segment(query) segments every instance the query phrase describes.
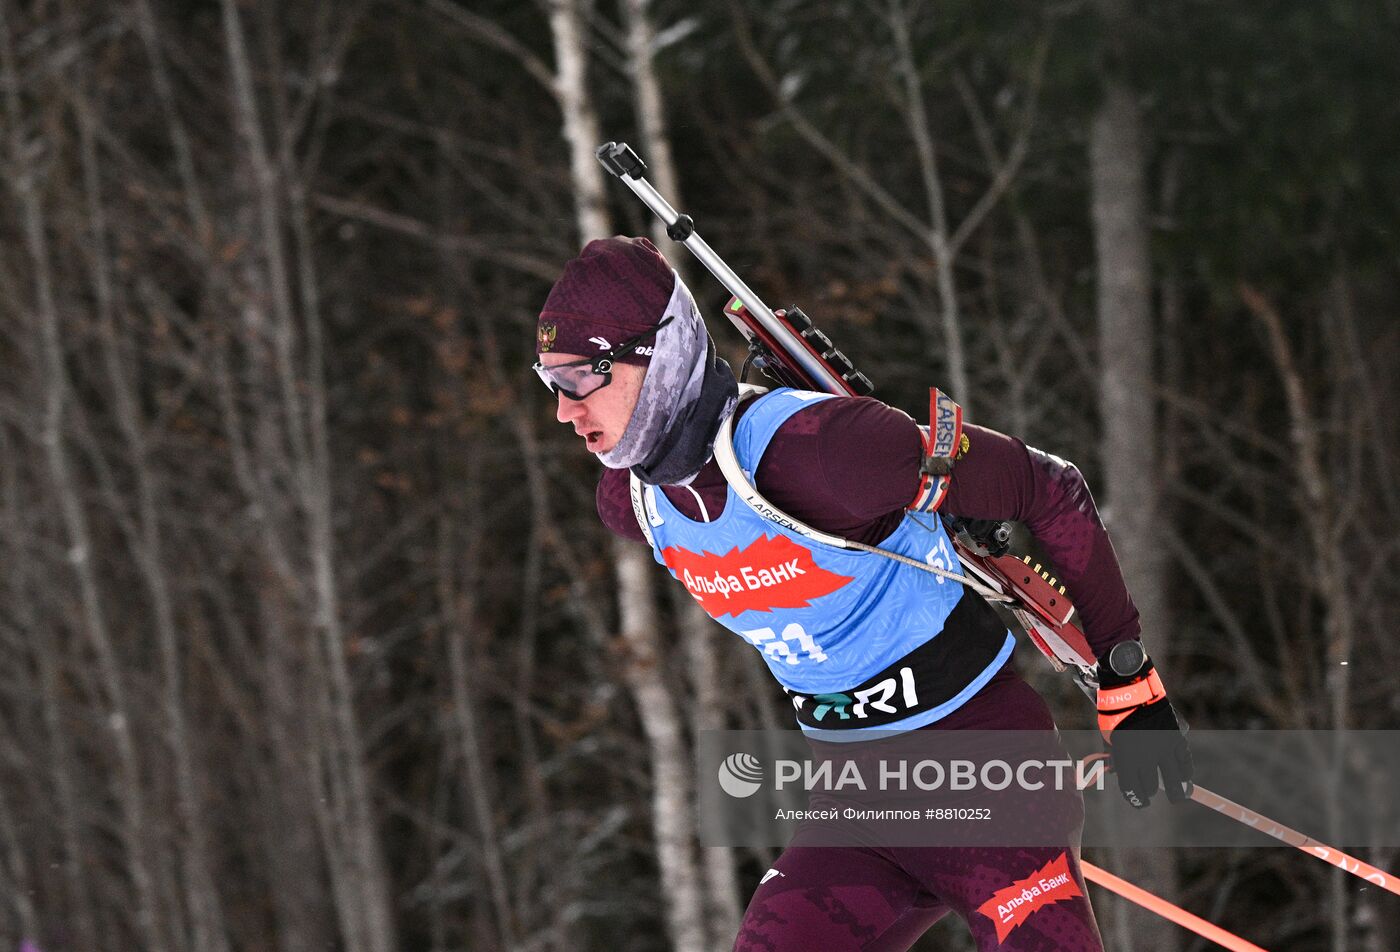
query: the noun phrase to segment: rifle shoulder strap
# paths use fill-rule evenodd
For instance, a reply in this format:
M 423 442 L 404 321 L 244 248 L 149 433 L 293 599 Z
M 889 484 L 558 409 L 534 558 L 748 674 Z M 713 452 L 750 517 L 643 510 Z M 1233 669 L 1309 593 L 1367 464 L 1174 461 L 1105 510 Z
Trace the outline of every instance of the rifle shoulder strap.
M 652 506 L 648 505 L 648 496 L 655 491 L 654 487 L 645 485 L 634 473 L 629 472 L 629 480 L 630 496 L 634 515 L 649 546 L 655 549 L 655 543 L 651 527 L 651 520 Z
M 996 601 L 1009 601 L 1006 596 L 973 578 L 943 569 L 898 553 L 818 530 L 789 515 L 768 501 L 757 489 L 749 473 L 745 471 L 738 459 L 733 446 L 733 423 L 737 413 L 724 420 L 716 437 L 714 456 L 727 481 L 741 501 L 762 518 L 816 541 L 839 548 L 863 551 L 879 555 L 941 577 L 964 584 L 985 598 Z M 762 388 L 746 386 L 741 389 L 741 402 L 748 396 L 765 392 Z
M 854 548 L 858 545 L 837 535 L 823 532 L 807 525 L 782 511 L 771 503 L 758 491 L 751 478 L 739 462 L 733 446 L 733 425 L 738 414 L 736 409 L 720 426 L 713 449 L 715 459 L 730 486 L 744 503 L 762 518 L 809 538 L 837 548 Z M 768 392 L 764 388 L 746 385 L 741 388 L 740 401 Z
M 733 446 L 733 427 L 737 412 L 721 423 L 714 446 L 714 457 L 728 483 L 742 502 L 762 518 L 818 542 L 838 548 L 863 551 L 882 556 L 943 578 L 962 583 L 989 600 L 1000 602 L 1011 601 L 1007 596 L 974 578 L 954 572 L 893 552 L 816 529 L 791 516 L 769 502 L 757 489 L 752 479 L 739 462 Z M 632 504 L 638 523 L 651 547 L 655 550 L 655 541 L 651 530 L 654 507 L 648 498 L 655 488 L 644 484 L 633 474 L 629 474 Z M 765 388 L 741 385 L 740 401 L 765 393 Z

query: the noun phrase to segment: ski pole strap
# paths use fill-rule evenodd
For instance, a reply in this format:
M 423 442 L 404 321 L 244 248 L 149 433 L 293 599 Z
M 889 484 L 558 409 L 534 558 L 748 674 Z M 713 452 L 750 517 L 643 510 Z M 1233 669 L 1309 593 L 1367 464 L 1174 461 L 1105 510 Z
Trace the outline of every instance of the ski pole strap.
M 1135 710 L 1143 706 L 1165 698 L 1166 693 L 1155 667 L 1147 676 L 1129 684 L 1110 688 L 1100 687 L 1097 695 L 1098 721 L 1101 732 L 1106 740 L 1117 726 Z
M 906 508 L 911 511 L 932 512 L 937 510 L 947 495 L 955 462 L 969 447 L 969 441 L 963 430 L 962 408 L 947 394 L 936 388 L 930 388 L 930 426 L 920 426 L 924 454 L 920 469 L 920 483 L 915 498 Z

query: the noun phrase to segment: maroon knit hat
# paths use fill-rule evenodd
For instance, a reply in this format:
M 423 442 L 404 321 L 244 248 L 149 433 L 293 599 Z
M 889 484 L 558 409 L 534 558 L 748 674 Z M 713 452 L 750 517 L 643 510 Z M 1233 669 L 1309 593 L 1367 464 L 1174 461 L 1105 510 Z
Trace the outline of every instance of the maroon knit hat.
M 568 262 L 561 277 L 553 285 L 537 323 L 536 354 L 551 352 L 589 356 L 604 351 L 659 324 L 674 291 L 676 277 L 667 261 L 647 239 L 618 236 L 589 242 L 578 257 Z M 651 346 L 645 346 L 645 355 L 634 351 L 618 360 L 646 367 L 650 360 Z

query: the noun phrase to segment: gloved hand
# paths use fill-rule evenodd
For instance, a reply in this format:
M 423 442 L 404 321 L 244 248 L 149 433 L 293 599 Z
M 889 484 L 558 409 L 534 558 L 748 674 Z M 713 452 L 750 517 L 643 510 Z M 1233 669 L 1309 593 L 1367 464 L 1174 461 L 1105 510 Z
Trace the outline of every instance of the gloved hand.
M 1186 738 L 1184 722 L 1179 721 L 1151 660 L 1144 655 L 1135 641 L 1114 646 L 1115 655 L 1100 658 L 1097 701 L 1099 728 L 1110 752 L 1121 793 L 1130 804 L 1140 809 L 1148 806 L 1159 785 L 1158 773 L 1169 802 L 1182 802 L 1192 793 L 1192 760 Z

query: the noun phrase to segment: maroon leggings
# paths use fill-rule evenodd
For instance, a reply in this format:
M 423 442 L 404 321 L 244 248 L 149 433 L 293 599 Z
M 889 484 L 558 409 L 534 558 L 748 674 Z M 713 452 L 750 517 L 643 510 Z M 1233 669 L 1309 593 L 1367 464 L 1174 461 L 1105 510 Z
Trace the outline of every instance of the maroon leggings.
M 1085 888 L 1073 835 L 1062 847 L 840 847 L 803 845 L 800 830 L 753 893 L 735 944 L 735 952 L 906 952 L 929 927 L 951 910 L 965 920 L 981 952 L 1102 952 L 1103 947 Z M 1043 700 L 1008 665 L 963 707 L 925 730 L 1054 730 L 1054 722 Z M 1048 881 L 1056 885 L 1028 904 L 1004 900 L 1021 892 L 1021 883 L 1034 884 Z

